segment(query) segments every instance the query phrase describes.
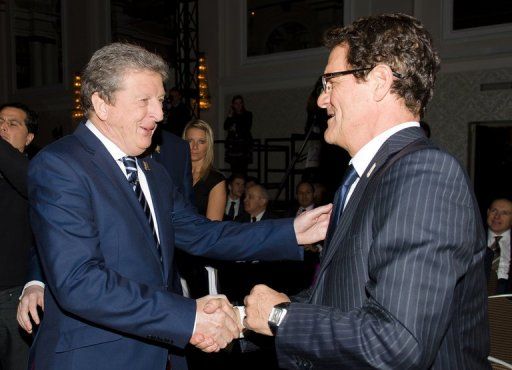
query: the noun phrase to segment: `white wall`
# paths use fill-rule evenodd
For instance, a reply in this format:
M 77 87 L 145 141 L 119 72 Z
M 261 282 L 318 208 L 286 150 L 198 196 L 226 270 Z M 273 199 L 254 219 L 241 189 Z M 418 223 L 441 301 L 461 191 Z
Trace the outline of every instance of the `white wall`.
M 512 119 L 511 97 L 512 89 L 492 92 L 479 92 L 480 83 L 512 81 L 512 25 L 454 32 L 450 30 L 451 8 L 448 0 L 348 0 L 345 4 L 345 24 L 361 16 L 385 12 L 400 11 L 414 15 L 420 19 L 433 35 L 435 45 L 441 55 L 442 67 L 436 86 L 435 96 L 425 117 L 427 122 L 431 125 L 434 139 L 464 163 L 467 159 L 468 122 L 478 120 Z M 217 56 L 215 72 L 210 67 L 210 75 L 215 75 L 217 86 L 211 85 L 217 124 L 217 136 L 222 138 L 224 133 L 221 127 L 232 94 L 242 94 L 246 99 L 247 108 L 254 113 L 254 136 L 259 138 L 280 137 L 303 132 L 305 116 L 305 102 L 317 77 L 322 73 L 328 54 L 324 48 L 247 58 L 245 54 L 245 0 L 200 0 L 200 7 L 216 8 L 217 18 L 209 10 L 207 18 L 201 20 L 201 29 L 210 29 L 208 33 L 201 32 L 201 48 Z

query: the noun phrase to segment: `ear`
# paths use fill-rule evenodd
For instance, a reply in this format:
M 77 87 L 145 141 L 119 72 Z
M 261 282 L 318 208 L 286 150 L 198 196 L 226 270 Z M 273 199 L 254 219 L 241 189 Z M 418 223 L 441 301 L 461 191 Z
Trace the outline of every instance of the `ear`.
M 28 133 L 27 138 L 26 136 L 26 140 L 25 147 L 29 145 L 33 140 L 34 138 L 34 134 L 32 133 Z
M 108 112 L 109 104 L 102 98 L 98 92 L 94 92 L 91 98 L 91 99 L 95 114 L 103 121 L 105 121 L 108 117 Z
M 383 64 L 379 64 L 374 67 L 370 73 L 372 78 L 374 82 L 374 100 L 378 102 L 382 100 L 390 93 L 393 82 L 394 77 L 391 68 L 388 66 Z

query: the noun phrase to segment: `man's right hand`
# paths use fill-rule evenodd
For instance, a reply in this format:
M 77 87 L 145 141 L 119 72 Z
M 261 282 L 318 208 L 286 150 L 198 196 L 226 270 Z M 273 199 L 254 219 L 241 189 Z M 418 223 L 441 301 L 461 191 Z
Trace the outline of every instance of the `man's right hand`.
M 232 306 L 224 295 L 208 295 L 197 300 L 196 319 L 195 329 L 190 341 L 190 343 L 205 352 L 217 352 L 221 349 L 226 347 L 233 339 L 238 338 L 242 329 L 240 326 L 239 320 Z
M 36 325 L 40 325 L 40 319 L 38 313 L 38 307 L 39 305 L 44 312 L 44 288 L 38 285 L 31 285 L 26 287 L 21 298 L 18 306 L 17 315 L 17 320 L 19 324 L 27 333 L 31 334 L 33 330 L 33 327 L 30 319 L 30 315 Z

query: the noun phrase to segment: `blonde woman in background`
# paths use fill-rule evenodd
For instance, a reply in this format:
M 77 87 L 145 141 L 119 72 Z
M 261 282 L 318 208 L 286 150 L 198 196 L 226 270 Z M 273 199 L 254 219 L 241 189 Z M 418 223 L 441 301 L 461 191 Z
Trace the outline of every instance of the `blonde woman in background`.
M 213 168 L 214 152 L 214 138 L 211 126 L 203 120 L 196 119 L 189 122 L 184 128 L 183 139 L 188 142 L 190 147 L 194 198 L 194 203 L 199 213 L 214 221 L 222 221 L 224 214 L 226 202 L 226 185 L 224 176 L 218 171 Z M 199 297 L 209 294 L 217 294 L 217 271 L 212 266 L 216 262 L 206 258 L 194 256 L 177 250 L 176 252 L 178 269 L 181 277 L 186 281 L 190 298 Z
M 221 221 L 224 215 L 226 200 L 226 185 L 224 176 L 218 171 L 213 168 L 214 152 L 214 141 L 212 129 L 208 123 L 202 120 L 197 119 L 190 122 L 185 126 L 183 137 L 190 145 L 192 169 L 193 185 L 195 200 L 195 204 L 200 214 L 205 215 L 208 219 Z

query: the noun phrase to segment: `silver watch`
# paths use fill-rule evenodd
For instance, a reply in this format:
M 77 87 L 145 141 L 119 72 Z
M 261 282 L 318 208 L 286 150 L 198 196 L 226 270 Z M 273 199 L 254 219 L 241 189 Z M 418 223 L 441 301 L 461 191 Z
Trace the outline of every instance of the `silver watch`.
M 287 309 L 290 304 L 290 302 L 283 302 L 274 306 L 271 312 L 270 313 L 268 320 L 268 324 L 271 331 L 273 335 L 276 335 L 278 327 L 280 326 L 284 319 L 287 313 Z

